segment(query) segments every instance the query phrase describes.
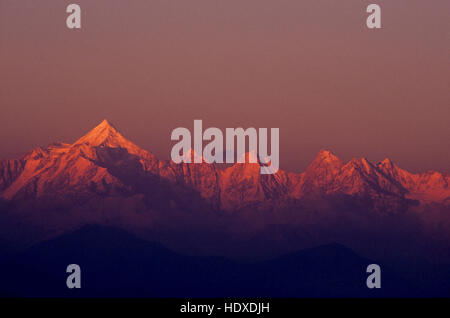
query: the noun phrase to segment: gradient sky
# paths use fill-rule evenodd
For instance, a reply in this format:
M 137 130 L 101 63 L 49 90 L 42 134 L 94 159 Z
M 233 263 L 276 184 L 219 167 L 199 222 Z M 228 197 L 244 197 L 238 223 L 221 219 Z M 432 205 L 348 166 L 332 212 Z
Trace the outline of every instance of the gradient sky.
M 292 171 L 302 171 L 322 148 L 329 149 L 344 160 L 364 156 L 374 162 L 390 157 L 402 167 L 412 171 L 435 170 L 450 172 L 450 63 L 450 0 L 344 0 L 134 0 L 130 1 L 116 0 L 0 0 L 0 158 L 15 157 L 37 146 L 44 146 L 54 141 L 72 142 L 106 117 L 133 142 L 163 158 L 170 158 L 170 132 L 179 125 L 193 129 L 193 119 L 202 119 L 205 127 L 280 127 L 280 167 Z M 366 8 L 369 3 L 381 4 L 383 30 L 370 30 L 365 27 Z M 78 3 L 82 8 L 82 30 L 67 30 L 65 8 L 70 3 Z

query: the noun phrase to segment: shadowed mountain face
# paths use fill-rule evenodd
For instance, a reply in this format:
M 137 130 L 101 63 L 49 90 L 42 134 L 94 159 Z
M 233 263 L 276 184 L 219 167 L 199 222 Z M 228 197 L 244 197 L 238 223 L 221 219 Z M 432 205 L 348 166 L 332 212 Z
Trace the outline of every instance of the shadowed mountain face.
M 158 244 L 147 242 L 118 229 L 96 226 L 86 226 L 74 232 L 34 246 L 19 254 L 15 254 L 0 262 L 1 273 L 9 273 L 0 283 L 0 290 L 16 296 L 38 296 L 79 297 L 83 296 L 110 297 L 126 296 L 157 297 L 169 296 L 176 297 L 210 296 L 235 297 L 301 297 L 308 296 L 326 297 L 335 296 L 372 297 L 433 295 L 435 290 L 430 291 L 404 279 L 382 264 L 383 272 L 383 288 L 378 290 L 371 290 L 366 287 L 366 267 L 374 262 L 361 257 L 352 251 L 338 244 L 331 244 L 294 253 L 263 262 L 239 263 L 216 257 L 191 257 L 177 254 Z M 81 268 L 82 289 L 77 290 L 68 290 L 65 285 L 67 276 L 65 269 L 70 264 L 78 264 Z M 449 291 L 440 290 L 438 294 L 442 295 Z
M 333 242 L 340 242 L 368 256 L 386 259 L 427 259 L 434 262 L 450 262 L 450 246 L 449 175 L 436 172 L 413 174 L 403 170 L 387 159 L 375 165 L 364 158 L 343 162 L 329 151 L 321 151 L 305 172 L 295 173 L 279 170 L 275 175 L 260 175 L 260 164 L 247 162 L 222 169 L 208 163 L 190 164 L 160 160 L 128 140 L 106 120 L 72 144 L 54 143 L 45 148 L 37 148 L 17 160 L 0 161 L 0 238 L 18 245 L 27 245 L 51 238 L 91 223 L 116 226 L 130 231 L 143 238 L 158 241 L 175 250 L 196 254 L 217 254 L 239 257 L 255 258 L 277 255 L 302 248 Z

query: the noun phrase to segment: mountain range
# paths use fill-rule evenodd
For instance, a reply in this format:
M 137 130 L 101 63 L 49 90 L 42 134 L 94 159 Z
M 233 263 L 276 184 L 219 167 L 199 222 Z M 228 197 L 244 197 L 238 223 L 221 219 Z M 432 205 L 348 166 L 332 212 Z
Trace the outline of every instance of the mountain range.
M 343 162 L 328 150 L 322 150 L 304 172 L 298 173 L 280 170 L 274 175 L 260 175 L 260 163 L 239 163 L 226 167 L 205 163 L 186 163 L 176 164 L 169 160 L 162 160 L 128 140 L 108 121 L 104 121 L 73 143 L 53 143 L 46 147 L 33 149 L 21 158 L 0 161 L 0 270 L 8 275 L 0 286 L 0 294 L 54 295 L 67 293 L 59 285 L 65 273 L 60 271 L 56 280 L 52 275 L 68 262 L 81 262 L 87 265 L 92 276 L 98 278 L 84 296 L 239 295 L 320 296 L 363 295 L 368 289 L 360 285 L 366 274 L 363 270 L 371 258 L 386 268 L 391 287 L 378 295 L 448 295 L 448 276 L 450 260 L 450 192 L 448 174 L 433 171 L 415 174 L 402 169 L 388 159 L 374 164 L 363 158 Z M 142 282 L 151 281 L 158 289 L 147 288 Z M 108 285 L 110 275 L 118 278 L 112 286 Z M 337 273 L 331 264 L 340 263 Z M 192 150 L 186 156 L 197 156 Z M 160 273 L 161 277 L 153 275 L 153 271 Z
M 345 163 L 329 151 L 323 149 L 303 173 L 280 171 L 273 175 L 260 175 L 258 163 L 238 163 L 224 170 L 208 163 L 194 164 L 175 164 L 171 161 L 160 160 L 147 151 L 140 148 L 127 139 L 105 119 L 96 127 L 72 144 L 64 143 L 54 143 L 44 148 L 37 148 L 18 159 L 0 161 L 0 197 L 7 201 L 48 197 L 105 195 L 111 196 L 145 192 L 145 185 L 164 183 L 169 186 L 182 187 L 196 191 L 205 201 L 218 210 L 227 211 L 237 210 L 250 206 L 277 205 L 320 195 L 329 195 L 342 194 L 370 199 L 378 210 L 386 212 L 398 210 L 414 200 L 416 204 L 439 203 L 448 205 L 450 201 L 450 175 L 434 171 L 415 174 L 400 168 L 388 158 L 375 165 L 364 158 L 355 158 Z
M 425 255 L 437 261 L 450 260 L 450 191 L 448 174 L 433 171 L 415 174 L 402 169 L 387 158 L 376 165 L 363 158 L 343 162 L 330 151 L 322 150 L 304 172 L 297 173 L 280 170 L 274 175 L 260 175 L 260 163 L 237 163 L 229 167 L 222 167 L 204 162 L 176 164 L 169 160 L 162 160 L 128 140 L 105 119 L 100 124 L 73 143 L 53 143 L 46 147 L 33 149 L 21 158 L 0 161 L 0 241 L 7 242 L 0 246 L 28 246 L 63 234 L 87 224 L 97 224 L 124 228 L 143 238 L 159 242 L 176 251 L 205 254 L 217 254 L 235 257 L 257 257 L 272 256 L 322 244 L 337 242 L 377 258 L 421 256 Z M 191 151 L 188 155 L 197 155 Z

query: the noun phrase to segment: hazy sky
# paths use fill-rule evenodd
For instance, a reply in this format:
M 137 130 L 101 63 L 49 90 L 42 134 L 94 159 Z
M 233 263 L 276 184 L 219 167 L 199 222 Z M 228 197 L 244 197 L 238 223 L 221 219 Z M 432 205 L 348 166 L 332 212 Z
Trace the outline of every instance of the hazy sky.
M 375 163 L 387 156 L 404 168 L 414 171 L 433 169 L 450 172 L 450 18 L 450 1 L 446 0 L 219 0 L 51 0 L 0 0 L 0 158 L 14 157 L 38 145 L 44 146 L 53 141 L 72 142 L 106 117 L 132 141 L 162 158 L 169 158 L 171 146 L 170 133 L 177 126 L 192 128 L 194 119 L 201 119 L 206 127 L 280 127 L 280 152 L 281 168 L 293 171 L 302 171 L 321 148 L 328 148 L 344 160 L 364 156 Z M 366 8 L 369 3 L 381 4 L 383 30 L 370 30 L 365 27 Z M 65 7 L 71 3 L 78 3 L 82 9 L 82 30 L 67 30 Z

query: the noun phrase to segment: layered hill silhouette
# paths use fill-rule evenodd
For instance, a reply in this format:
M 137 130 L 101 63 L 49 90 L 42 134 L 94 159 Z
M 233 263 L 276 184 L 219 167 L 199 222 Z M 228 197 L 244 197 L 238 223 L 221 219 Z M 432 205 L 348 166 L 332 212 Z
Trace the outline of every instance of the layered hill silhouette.
M 119 229 L 97 226 L 86 226 L 76 231 L 36 245 L 19 254 L 14 254 L 5 260 L 0 260 L 1 273 L 7 273 L 0 282 L 0 290 L 12 296 L 39 297 L 293 297 L 373 297 L 433 295 L 434 291 L 424 290 L 400 277 L 390 269 L 383 267 L 383 289 L 371 290 L 365 286 L 366 277 L 365 268 L 374 261 L 361 257 L 349 249 L 338 244 L 330 244 L 289 254 L 267 261 L 243 263 L 231 261 L 220 257 L 191 257 L 175 253 L 159 244 L 145 241 Z M 65 285 L 66 277 L 65 268 L 73 262 L 81 267 L 82 288 L 78 290 L 68 290 Z M 437 294 L 442 295 L 444 289 Z
M 226 169 L 221 169 L 207 163 L 197 164 L 175 164 L 170 161 L 160 160 L 147 151 L 140 148 L 127 139 L 105 119 L 96 127 L 72 144 L 62 143 L 54 143 L 45 148 L 35 148 L 20 159 L 0 161 L 0 197 L 7 201 L 23 200 L 56 197 L 88 197 L 94 195 L 116 196 L 147 192 L 153 186 L 163 184 L 169 187 L 181 187 L 195 191 L 209 204 L 218 210 L 227 211 L 237 210 L 251 206 L 277 206 L 287 204 L 292 201 L 325 195 L 343 194 L 370 200 L 376 209 L 382 212 L 399 211 L 412 200 L 420 204 L 434 203 L 449 204 L 450 192 L 449 175 L 433 171 L 417 174 L 411 173 L 400 168 L 387 158 L 378 164 L 372 164 L 366 158 L 353 159 L 345 163 L 329 151 L 322 150 L 303 173 L 293 173 L 280 170 L 275 175 L 260 175 L 258 163 L 250 163 L 236 164 Z

